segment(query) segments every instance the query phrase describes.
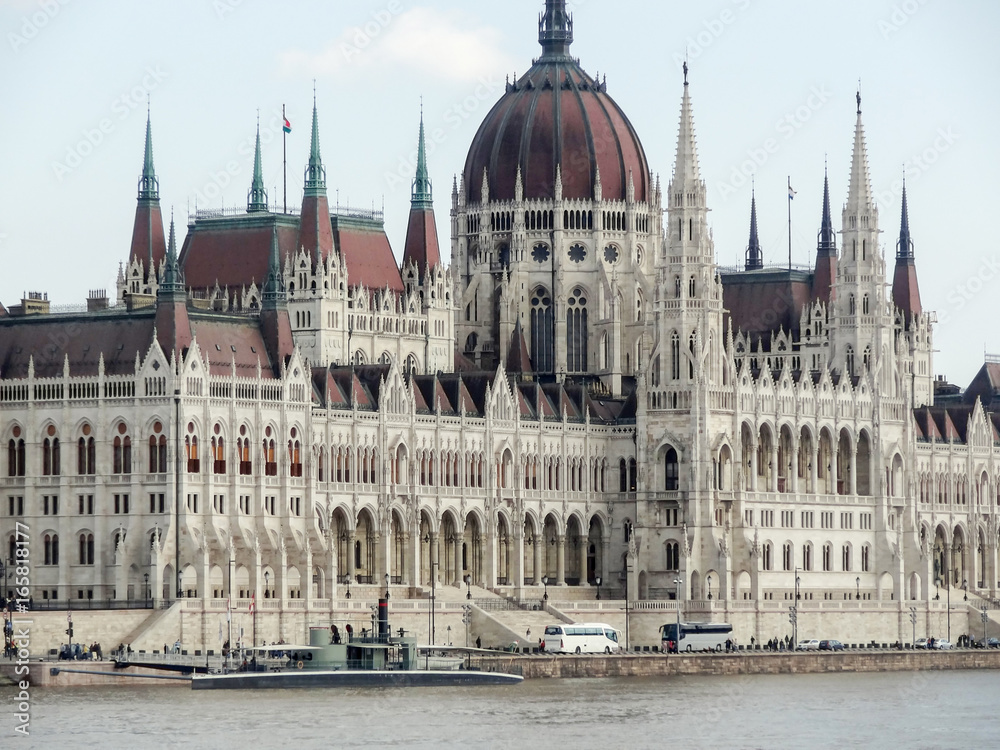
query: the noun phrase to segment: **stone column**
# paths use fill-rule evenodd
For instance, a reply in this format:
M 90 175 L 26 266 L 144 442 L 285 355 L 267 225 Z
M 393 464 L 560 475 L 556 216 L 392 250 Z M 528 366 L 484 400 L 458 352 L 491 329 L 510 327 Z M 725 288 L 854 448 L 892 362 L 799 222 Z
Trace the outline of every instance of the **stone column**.
M 202 586 L 201 585 L 200 597 L 204 603 L 203 606 L 207 608 L 209 602 L 213 597 L 213 592 L 211 589 L 211 578 L 210 574 L 211 568 L 211 555 L 207 538 L 202 541 L 205 546 L 202 551 L 201 568 L 201 573 L 200 577 Z
M 810 474 L 808 492 L 814 493 L 818 493 L 818 468 L 819 456 L 818 441 L 814 440 L 811 445 L 809 463 L 809 468 Z
M 454 577 L 453 584 L 457 587 L 461 588 L 463 581 L 462 549 L 465 542 L 465 536 L 463 532 L 462 536 L 456 535 L 453 547 L 454 565 Z
M 524 576 L 524 528 L 523 521 L 514 525 L 513 532 L 513 545 L 508 548 L 510 577 L 508 580 L 508 585 L 514 585 L 514 595 L 518 600 L 523 596 Z
M 311 543 L 307 537 L 305 547 L 305 569 L 302 577 L 302 581 L 304 588 L 304 593 L 303 597 L 305 604 L 306 612 L 311 611 L 313 604 L 314 597 L 313 590 L 313 556 L 311 547 Z
M 756 492 L 758 488 L 758 475 L 759 471 L 758 460 L 758 452 L 756 442 L 752 442 L 750 446 L 750 463 L 749 467 L 750 479 L 750 490 Z
M 543 549 L 545 545 L 544 537 L 540 534 L 536 534 L 534 539 L 533 584 L 540 587 L 542 577 L 546 574 L 542 567 L 543 563 Z
M 440 557 L 439 532 L 432 532 L 430 535 L 430 551 L 429 549 L 430 558 L 429 575 L 432 586 L 436 586 L 440 581 Z
M 607 534 L 602 537 L 601 543 L 600 574 L 602 578 L 602 585 L 611 587 L 612 583 L 610 579 L 610 529 Z
M 778 443 L 780 440 L 780 432 L 772 441 L 770 453 L 768 457 L 769 466 L 768 489 L 771 492 L 777 492 L 778 488 L 778 478 L 779 474 L 778 457 Z
M 578 560 L 579 586 L 589 586 L 587 572 L 587 558 L 589 538 L 583 537 L 578 538 Z
M 352 582 L 356 580 L 355 555 L 355 530 L 348 531 L 346 543 L 347 543 L 347 572 L 348 577 Z
M 566 586 L 565 575 L 565 551 L 566 539 L 565 535 L 558 535 L 556 539 L 557 566 L 556 575 L 556 586 Z
M 402 558 L 400 562 L 401 583 L 405 586 L 413 586 L 412 572 L 416 555 L 412 547 L 412 539 L 414 535 L 407 533 L 402 533 L 402 542 L 400 546 L 403 551 Z
M 479 534 L 479 549 L 484 561 L 481 569 L 480 580 L 473 580 L 473 585 L 481 585 L 490 589 L 496 588 L 498 563 L 498 548 L 495 523 L 490 534 Z
M 850 459 L 849 466 L 849 486 L 846 494 L 853 496 L 857 495 L 857 454 L 856 449 Z M 891 494 L 887 492 L 886 495 Z
M 788 478 L 789 484 L 786 489 L 791 493 L 795 494 L 799 491 L 798 476 L 798 468 L 800 464 L 799 458 L 799 454 L 801 446 L 799 438 L 793 435 L 790 445 L 790 461 L 791 465 L 788 469 Z
M 162 600 L 163 574 L 163 568 L 161 562 L 161 546 L 158 539 L 151 547 L 150 557 L 151 556 L 149 575 L 150 576 L 149 583 L 150 589 L 149 594 L 154 608 L 158 609 Z

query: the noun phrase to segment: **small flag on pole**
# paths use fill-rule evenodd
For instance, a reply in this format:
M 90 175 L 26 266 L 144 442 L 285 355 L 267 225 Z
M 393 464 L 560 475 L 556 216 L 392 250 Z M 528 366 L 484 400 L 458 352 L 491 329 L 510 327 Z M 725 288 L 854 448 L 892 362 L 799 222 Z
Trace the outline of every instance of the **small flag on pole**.
M 789 200 L 793 200 L 796 194 L 796 193 L 789 184 L 788 190 L 789 192 L 788 196 Z
M 289 120 L 285 117 L 283 120 L 283 133 L 290 133 L 292 128 Z

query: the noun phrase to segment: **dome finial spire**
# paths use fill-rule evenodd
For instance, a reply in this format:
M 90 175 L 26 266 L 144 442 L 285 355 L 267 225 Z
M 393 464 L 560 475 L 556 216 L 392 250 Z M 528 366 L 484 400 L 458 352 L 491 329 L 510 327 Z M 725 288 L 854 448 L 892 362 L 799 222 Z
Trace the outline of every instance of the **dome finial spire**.
M 566 0 L 546 0 L 545 9 L 539 20 L 539 41 L 543 49 L 542 59 L 550 59 L 564 57 L 568 57 L 569 48 L 573 41 L 573 20 L 566 10 Z

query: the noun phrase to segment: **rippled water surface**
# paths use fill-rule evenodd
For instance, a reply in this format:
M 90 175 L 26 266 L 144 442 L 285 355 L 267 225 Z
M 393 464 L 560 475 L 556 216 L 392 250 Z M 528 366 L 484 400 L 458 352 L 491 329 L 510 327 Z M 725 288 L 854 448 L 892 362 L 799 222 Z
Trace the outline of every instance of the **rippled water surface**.
M 514 687 L 305 690 L 256 692 L 200 691 L 151 684 L 34 691 L 30 740 L 9 744 L 13 721 L 8 707 L 2 712 L 1 747 L 90 748 L 278 748 L 460 747 L 533 748 L 838 748 L 1000 748 L 1000 671 L 937 672 L 737 677 L 692 677 L 641 679 L 533 680 Z M 14 696 L 5 688 L 0 695 L 9 707 Z

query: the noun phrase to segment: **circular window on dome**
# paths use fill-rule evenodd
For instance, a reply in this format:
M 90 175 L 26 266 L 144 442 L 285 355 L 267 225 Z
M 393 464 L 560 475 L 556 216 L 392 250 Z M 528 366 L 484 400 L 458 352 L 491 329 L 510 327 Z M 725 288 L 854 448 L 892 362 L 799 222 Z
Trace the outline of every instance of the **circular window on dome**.
M 532 250 L 532 259 L 539 263 L 544 263 L 549 257 L 549 249 L 547 245 L 540 243 L 534 246 Z
M 568 253 L 569 259 L 575 263 L 581 263 L 586 258 L 587 252 L 586 248 L 580 244 L 576 244 L 571 247 Z
M 618 262 L 619 258 L 619 249 L 614 245 L 607 245 L 604 251 L 604 255 L 605 261 L 609 264 L 614 264 Z

